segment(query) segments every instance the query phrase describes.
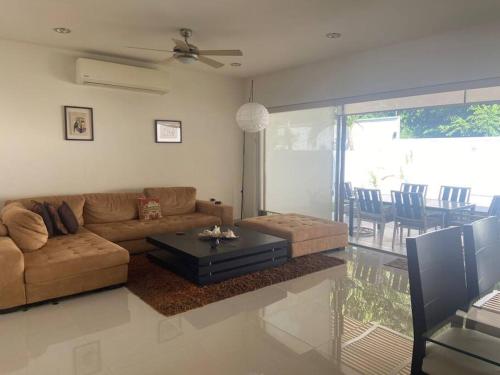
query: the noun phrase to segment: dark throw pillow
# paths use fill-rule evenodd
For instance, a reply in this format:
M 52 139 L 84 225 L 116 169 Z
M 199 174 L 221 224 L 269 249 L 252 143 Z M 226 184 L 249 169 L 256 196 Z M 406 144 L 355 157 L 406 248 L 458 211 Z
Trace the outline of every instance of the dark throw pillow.
M 44 202 L 44 204 L 48 211 L 51 217 L 52 222 L 54 226 L 54 230 L 55 234 L 59 234 L 64 235 L 68 234 L 68 231 L 62 222 L 58 212 L 54 205 L 50 204 L 51 203 Z
M 69 233 L 74 234 L 78 232 L 79 226 L 78 221 L 74 213 L 68 204 L 64 201 L 58 209 L 58 213 L 63 224 Z
M 35 201 L 32 201 L 32 209 L 30 210 L 41 216 L 45 225 L 47 229 L 48 235 L 49 238 L 54 236 L 54 226 L 52 221 L 51 216 L 45 205 L 43 203 Z

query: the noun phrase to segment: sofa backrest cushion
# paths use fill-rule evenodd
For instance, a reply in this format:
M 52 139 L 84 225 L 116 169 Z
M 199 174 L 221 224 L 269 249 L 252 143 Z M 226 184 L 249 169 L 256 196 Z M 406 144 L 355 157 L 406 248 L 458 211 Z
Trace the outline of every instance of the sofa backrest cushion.
M 18 202 L 8 204 L 1 210 L 1 219 L 8 229 L 9 235 L 16 244 L 22 251 L 27 252 L 38 250 L 46 244 L 48 239 L 48 233 L 44 222 L 41 216 L 29 210 Z
M 160 199 L 160 204 L 163 217 L 164 216 L 186 214 L 195 212 L 196 208 L 196 189 L 193 187 L 161 187 L 157 188 L 145 188 L 144 192 L 147 197 L 158 198 Z
M 14 202 L 19 202 L 26 208 L 30 210 L 32 209 L 33 201 L 46 202 L 53 205 L 57 208 L 61 206 L 64 201 L 69 205 L 76 217 L 80 226 L 84 225 L 83 210 L 85 199 L 83 195 L 61 195 L 59 196 L 54 196 L 36 197 L 20 199 L 10 200 L 5 203 L 8 204 Z
M 84 219 L 86 224 L 100 224 L 114 222 L 118 222 L 138 219 L 137 198 L 144 194 L 138 193 L 96 193 L 94 194 L 85 194 Z

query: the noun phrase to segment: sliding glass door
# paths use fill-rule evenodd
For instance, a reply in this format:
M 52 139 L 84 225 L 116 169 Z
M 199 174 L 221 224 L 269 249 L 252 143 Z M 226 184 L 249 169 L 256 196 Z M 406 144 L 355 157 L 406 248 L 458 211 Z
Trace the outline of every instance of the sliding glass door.
M 294 212 L 324 218 L 349 221 L 349 210 L 353 211 L 352 220 L 359 217 L 360 209 L 345 191 L 344 181 L 354 188 L 378 189 L 389 207 L 391 190 L 400 190 L 402 183 L 427 185 L 427 198 L 437 200 L 442 185 L 471 188 L 470 200 L 480 212 L 486 212 L 493 195 L 500 195 L 500 178 L 491 168 L 500 158 L 500 87 L 489 87 L 359 102 L 340 103 L 339 105 L 272 113 L 270 125 L 264 133 L 261 207 L 262 211 L 282 213 Z M 365 221 L 358 227 L 357 220 L 351 221 L 351 242 L 392 251 L 392 217 L 389 211 L 384 223 Z M 398 241 L 396 251 L 405 252 L 404 241 Z M 380 233 L 379 228 L 385 228 L 385 233 Z

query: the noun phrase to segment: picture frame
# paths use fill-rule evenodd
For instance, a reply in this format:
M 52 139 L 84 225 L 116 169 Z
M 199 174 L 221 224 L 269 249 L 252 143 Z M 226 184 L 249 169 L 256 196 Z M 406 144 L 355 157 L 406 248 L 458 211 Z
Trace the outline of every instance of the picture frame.
M 64 114 L 65 140 L 76 141 L 94 141 L 94 132 L 93 109 L 89 107 L 68 106 L 64 106 Z
M 182 122 L 177 120 L 155 120 L 155 143 L 182 143 Z

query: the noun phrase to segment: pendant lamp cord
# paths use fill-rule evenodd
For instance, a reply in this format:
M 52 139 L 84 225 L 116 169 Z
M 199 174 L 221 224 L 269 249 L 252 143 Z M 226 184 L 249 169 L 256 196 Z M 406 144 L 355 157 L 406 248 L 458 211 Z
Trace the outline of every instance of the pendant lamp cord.
M 243 131 L 243 153 L 242 170 L 242 174 L 241 195 L 241 202 L 240 215 L 241 220 L 243 219 L 244 209 L 244 189 L 245 167 L 245 160 L 246 138 L 246 133 L 247 132 Z M 252 103 L 254 99 L 254 82 L 255 81 L 251 80 L 251 87 L 249 99 L 249 102 Z

